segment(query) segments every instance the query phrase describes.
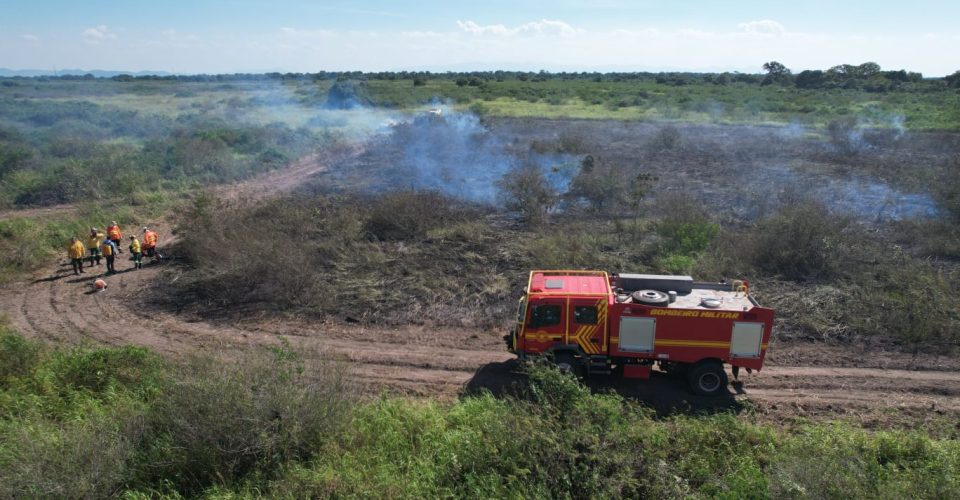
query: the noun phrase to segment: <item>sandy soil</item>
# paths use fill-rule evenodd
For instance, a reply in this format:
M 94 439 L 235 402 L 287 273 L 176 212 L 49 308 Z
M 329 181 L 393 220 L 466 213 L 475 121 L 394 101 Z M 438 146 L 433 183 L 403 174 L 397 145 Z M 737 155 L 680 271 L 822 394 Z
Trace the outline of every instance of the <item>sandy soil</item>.
M 153 308 L 141 293 L 162 279 L 176 279 L 175 264 L 146 264 L 143 270 L 134 270 L 126 252 L 118 258 L 118 274 L 107 277 L 108 289 L 100 293 L 92 290 L 92 281 L 106 271 L 104 266 L 87 269 L 86 275 L 74 276 L 67 262 L 53 264 L 32 279 L 0 288 L 0 312 L 21 333 L 57 344 L 143 345 L 174 357 L 201 350 L 226 356 L 258 346 L 277 345 L 283 337 L 310 362 L 337 359 L 366 395 L 384 392 L 446 398 L 481 389 L 503 394 L 523 379 L 518 362 L 504 349 L 500 332 L 418 326 L 388 328 L 346 323 L 323 323 L 254 318 L 240 322 L 202 321 Z M 612 390 L 647 403 L 662 412 L 678 411 L 701 412 L 728 410 L 747 412 L 771 421 L 789 422 L 796 417 L 820 419 L 851 419 L 868 426 L 921 425 L 935 418 L 960 418 L 960 360 L 948 357 L 911 358 L 897 353 L 859 352 L 848 347 L 780 342 L 772 345 L 767 366 L 760 372 L 742 375 L 727 397 L 703 398 L 690 395 L 682 382 L 657 371 L 648 382 L 601 377 L 589 381 L 596 391 Z M 329 162 L 312 156 L 289 167 L 222 190 L 243 197 L 268 196 L 296 187 L 303 180 L 323 170 Z M 161 235 L 170 234 L 168 226 L 158 225 Z

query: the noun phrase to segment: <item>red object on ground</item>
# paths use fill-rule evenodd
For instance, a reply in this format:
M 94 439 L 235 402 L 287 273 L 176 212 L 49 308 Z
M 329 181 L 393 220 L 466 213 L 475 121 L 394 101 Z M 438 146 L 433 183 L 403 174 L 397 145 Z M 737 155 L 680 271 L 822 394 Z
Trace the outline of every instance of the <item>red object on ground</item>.
M 106 286 L 106 282 L 102 279 L 97 278 L 99 279 L 95 280 L 94 285 L 95 290 L 100 291 L 105 290 L 107 285 Z

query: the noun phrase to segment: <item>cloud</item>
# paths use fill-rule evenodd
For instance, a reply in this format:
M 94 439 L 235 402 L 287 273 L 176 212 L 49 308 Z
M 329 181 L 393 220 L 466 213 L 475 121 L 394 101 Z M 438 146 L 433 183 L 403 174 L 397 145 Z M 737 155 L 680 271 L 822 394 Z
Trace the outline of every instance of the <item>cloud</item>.
M 81 34 L 82 38 L 88 43 L 93 44 L 98 44 L 108 40 L 118 39 L 116 35 L 108 30 L 107 26 L 103 25 L 98 25 L 98 26 L 86 29 Z
M 328 7 L 321 9 L 328 11 L 354 15 L 367 16 L 407 19 L 411 16 L 388 11 L 382 11 L 358 9 L 346 8 Z
M 558 20 L 544 20 L 526 23 L 512 28 L 506 26 L 502 24 L 496 24 L 483 26 L 473 21 L 457 21 L 457 25 L 462 31 L 472 35 L 481 36 L 512 36 L 537 35 L 572 36 L 583 32 L 583 30 L 575 28 L 568 23 Z
M 780 36 L 785 34 L 786 30 L 784 26 L 778 22 L 770 19 L 763 20 L 744 22 L 737 25 L 738 28 L 743 32 L 750 34 L 763 35 Z
M 405 31 L 400 33 L 402 37 L 406 38 L 415 39 L 429 38 L 434 39 L 444 37 L 445 35 L 441 33 L 430 31 Z
M 31 42 L 36 42 L 40 40 L 40 37 L 37 36 L 32 34 L 24 34 L 20 35 L 21 40 L 22 39 Z
M 312 39 L 321 38 L 330 38 L 336 36 L 335 32 L 330 30 L 320 29 L 308 30 L 289 27 L 281 27 L 280 30 L 281 34 L 287 37 L 294 38 Z

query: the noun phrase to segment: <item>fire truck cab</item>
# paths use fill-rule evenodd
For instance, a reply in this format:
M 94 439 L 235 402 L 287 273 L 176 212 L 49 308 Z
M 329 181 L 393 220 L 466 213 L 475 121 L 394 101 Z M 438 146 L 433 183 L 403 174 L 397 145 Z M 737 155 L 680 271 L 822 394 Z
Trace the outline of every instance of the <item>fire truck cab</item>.
M 736 378 L 740 368 L 760 371 L 771 336 L 774 310 L 760 306 L 749 293 L 749 283 L 741 280 L 715 283 L 695 282 L 688 276 L 628 274 L 611 274 L 601 271 L 537 271 L 530 272 L 527 288 L 519 301 L 515 329 L 507 336 L 508 348 L 522 359 L 546 358 L 562 369 L 583 376 L 599 374 L 618 374 L 630 378 L 648 378 L 654 365 L 664 371 L 685 374 L 693 392 L 703 395 L 727 394 L 727 376 L 723 364 L 729 364 Z

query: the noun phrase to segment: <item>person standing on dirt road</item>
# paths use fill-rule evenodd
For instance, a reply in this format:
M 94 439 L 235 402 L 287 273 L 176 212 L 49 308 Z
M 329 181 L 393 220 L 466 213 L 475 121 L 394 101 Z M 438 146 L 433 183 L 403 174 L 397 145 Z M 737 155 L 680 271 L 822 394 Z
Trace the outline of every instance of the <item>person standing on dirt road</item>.
M 113 242 L 116 248 L 118 253 L 122 253 L 121 247 L 122 241 L 122 233 L 116 221 L 112 221 L 110 226 L 106 228 L 108 238 Z
M 131 244 L 128 247 L 132 255 L 132 259 L 136 269 L 142 269 L 142 251 L 140 242 L 135 235 L 130 235 Z
M 68 248 L 68 255 L 71 261 L 71 262 L 75 276 L 83 273 L 83 259 L 85 252 L 84 244 L 76 237 L 72 237 L 70 240 L 70 244 Z
M 158 235 L 155 231 L 149 230 L 146 226 L 143 229 L 143 237 L 144 237 L 142 245 L 143 253 L 148 257 L 152 257 L 156 263 L 162 258 L 157 250 Z
M 104 238 L 104 234 L 99 232 L 95 227 L 91 229 L 90 235 L 87 240 L 87 248 L 89 252 L 90 264 L 92 268 L 95 260 L 97 266 L 100 266 L 101 254 L 101 248 L 100 248 Z
M 112 239 L 104 239 L 101 245 L 101 251 L 106 260 L 107 274 L 115 274 L 115 258 L 118 250 Z

